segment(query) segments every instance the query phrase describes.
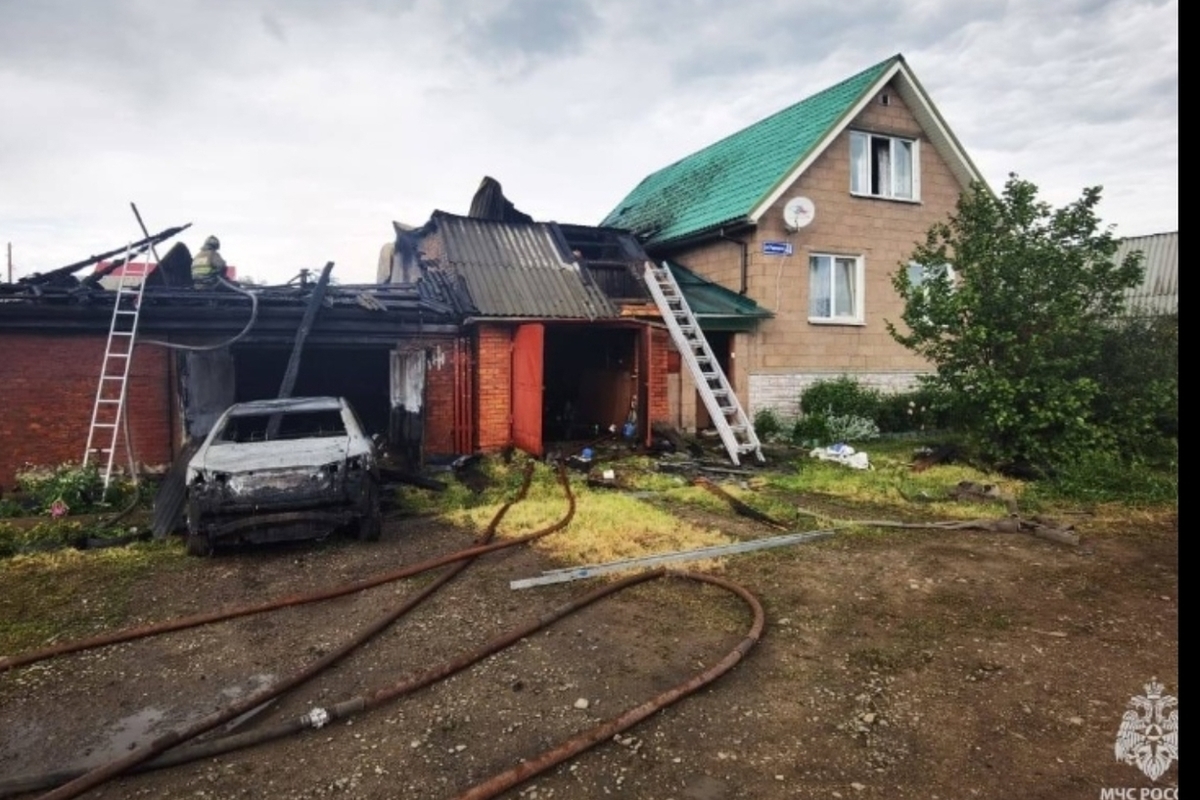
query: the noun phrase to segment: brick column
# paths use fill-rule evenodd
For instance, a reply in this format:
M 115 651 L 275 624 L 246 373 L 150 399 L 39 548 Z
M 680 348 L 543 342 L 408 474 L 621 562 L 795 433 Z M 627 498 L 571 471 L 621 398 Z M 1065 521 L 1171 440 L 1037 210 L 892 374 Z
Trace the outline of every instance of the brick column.
M 511 362 L 512 330 L 510 326 L 482 324 L 476 329 L 476 373 L 475 380 L 477 402 L 476 413 L 477 444 L 481 450 L 494 450 L 511 444 Z

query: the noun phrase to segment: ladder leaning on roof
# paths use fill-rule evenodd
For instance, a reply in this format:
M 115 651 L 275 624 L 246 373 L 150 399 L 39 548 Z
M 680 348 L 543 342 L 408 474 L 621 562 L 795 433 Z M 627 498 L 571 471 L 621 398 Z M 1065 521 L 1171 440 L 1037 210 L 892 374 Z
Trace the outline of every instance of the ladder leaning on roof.
M 92 463 L 103 466 L 103 485 L 106 492 L 112 477 L 119 428 L 125 420 L 128 382 L 146 279 L 154 266 L 147 257 L 144 263 L 131 263 L 133 249 L 127 248 L 124 262 L 118 275 L 112 316 L 97 389 L 83 462 L 85 467 Z M 133 457 L 127 438 L 126 446 L 131 478 L 136 479 Z M 136 287 L 130 285 L 134 280 L 138 281 Z
M 753 453 L 760 462 L 765 461 L 758 438 L 738 399 L 705 338 L 676 280 L 665 262 L 658 267 L 647 260 L 644 275 L 644 279 L 683 359 L 692 375 L 701 397 L 733 463 L 738 465 L 742 454 Z

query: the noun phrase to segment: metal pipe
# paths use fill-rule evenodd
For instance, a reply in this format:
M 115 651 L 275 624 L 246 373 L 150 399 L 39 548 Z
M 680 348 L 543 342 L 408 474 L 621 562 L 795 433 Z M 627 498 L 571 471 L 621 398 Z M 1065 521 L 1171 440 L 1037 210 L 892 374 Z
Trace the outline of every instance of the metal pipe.
M 740 285 L 739 294 L 746 295 L 748 290 L 748 242 L 730 237 L 725 234 L 725 229 L 721 228 L 718 232 L 718 239 L 739 245 L 741 249 L 740 268 Z

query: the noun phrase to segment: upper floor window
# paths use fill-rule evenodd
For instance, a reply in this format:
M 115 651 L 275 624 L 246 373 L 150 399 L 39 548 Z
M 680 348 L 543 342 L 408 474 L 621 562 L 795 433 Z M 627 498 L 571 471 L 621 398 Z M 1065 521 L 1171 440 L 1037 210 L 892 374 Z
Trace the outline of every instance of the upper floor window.
M 852 131 L 850 135 L 851 193 L 860 195 L 909 200 L 919 200 L 919 171 L 918 142 L 914 140 L 877 134 Z

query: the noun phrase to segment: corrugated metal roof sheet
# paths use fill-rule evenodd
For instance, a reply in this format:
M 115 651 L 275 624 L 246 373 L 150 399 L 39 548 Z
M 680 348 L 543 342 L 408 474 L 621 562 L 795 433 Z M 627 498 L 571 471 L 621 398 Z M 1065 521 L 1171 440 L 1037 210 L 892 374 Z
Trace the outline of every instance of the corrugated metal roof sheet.
M 435 212 L 433 218 L 436 228 L 434 235 L 440 238 L 440 253 L 432 259 L 440 269 L 451 271 L 461 276 L 480 315 L 491 316 L 591 319 L 619 317 L 619 311 L 576 262 L 568 259 L 566 246 L 559 231 L 550 223 L 502 223 Z
M 1160 315 L 1178 313 L 1178 231 L 1135 237 L 1130 237 L 1122 240 L 1114 257 L 1118 262 L 1131 252 L 1140 250 L 1143 254 L 1144 277 L 1140 285 L 1126 292 L 1126 308 L 1132 312 Z
M 901 58 L 894 56 L 762 120 L 648 176 L 605 218 L 601 225 L 624 228 L 646 237 L 650 244 L 661 244 L 728 223 L 744 220 L 782 178 L 802 160 L 843 117 L 882 74 Z
M 759 305 L 753 300 L 717 284 L 690 270 L 677 262 L 667 261 L 667 265 L 679 285 L 688 305 L 704 330 L 732 330 L 745 331 L 752 330 L 759 320 L 773 316 L 771 311 Z
M 417 280 L 417 288 L 422 302 L 431 309 L 447 309 L 458 317 L 477 315 L 478 310 L 473 303 L 462 276 L 437 270 L 428 270 Z

